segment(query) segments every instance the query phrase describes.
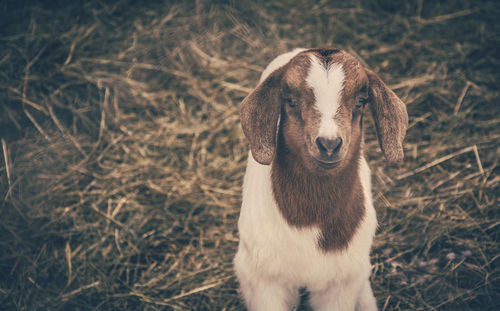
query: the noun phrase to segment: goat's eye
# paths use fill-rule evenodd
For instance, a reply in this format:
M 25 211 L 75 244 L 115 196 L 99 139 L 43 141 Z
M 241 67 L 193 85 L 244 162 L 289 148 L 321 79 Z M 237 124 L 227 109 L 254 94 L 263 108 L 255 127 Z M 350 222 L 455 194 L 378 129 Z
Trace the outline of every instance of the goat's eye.
M 296 108 L 298 105 L 297 101 L 295 100 L 291 97 L 287 97 L 286 99 L 285 97 L 285 100 L 288 106 L 292 108 Z
M 367 98 L 364 98 L 360 97 L 357 102 L 355 106 L 355 108 L 359 109 L 363 107 L 366 103 L 367 102 Z

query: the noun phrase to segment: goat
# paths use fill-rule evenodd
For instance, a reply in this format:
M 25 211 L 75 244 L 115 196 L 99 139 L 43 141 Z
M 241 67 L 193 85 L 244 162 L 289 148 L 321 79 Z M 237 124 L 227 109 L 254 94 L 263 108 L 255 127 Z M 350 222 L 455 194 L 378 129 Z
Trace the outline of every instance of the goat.
M 298 290 L 305 287 L 309 292 L 309 303 L 314 310 L 378 310 L 369 280 L 371 268 L 369 254 L 377 223 L 375 211 L 372 203 L 370 170 L 363 155 L 363 111 L 366 103 L 370 106 L 382 151 L 389 163 L 401 161 L 404 155 L 402 146 L 408 123 L 408 117 L 405 105 L 376 74 L 365 68 L 351 55 L 340 49 L 297 49 L 274 59 L 263 72 L 259 85 L 242 101 L 240 114 L 242 129 L 250 144 L 250 150 L 243 185 L 242 205 L 238 224 L 240 239 L 234 262 L 235 271 L 245 303 L 249 310 L 291 310 L 298 302 Z

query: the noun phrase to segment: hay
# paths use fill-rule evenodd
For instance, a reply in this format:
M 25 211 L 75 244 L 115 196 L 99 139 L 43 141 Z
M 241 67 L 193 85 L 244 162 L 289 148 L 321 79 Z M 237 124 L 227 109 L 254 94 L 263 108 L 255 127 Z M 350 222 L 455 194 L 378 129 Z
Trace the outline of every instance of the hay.
M 406 161 L 398 166 L 387 166 L 379 151 L 371 119 L 366 121 L 366 151 L 373 173 L 375 203 L 380 224 L 373 251 L 373 286 L 381 310 L 494 310 L 500 306 L 498 176 L 500 117 L 498 106 L 499 5 L 494 2 L 453 1 L 442 3 L 342 2 L 311 5 L 307 2 L 276 1 L 257 3 L 168 2 L 139 5 L 124 0 L 111 5 L 92 0 L 83 5 L 63 3 L 54 9 L 38 2 L 22 8 L 6 2 L 0 8 L 4 23 L 0 54 L 2 164 L 0 168 L 0 250 L 0 305 L 9 310 L 125 309 L 168 310 L 243 310 L 231 266 L 238 239 L 236 227 L 247 146 L 239 126 L 238 103 L 255 86 L 261 70 L 276 55 L 298 46 L 339 46 L 351 52 L 392 86 L 408 105 L 410 126 L 405 147 Z

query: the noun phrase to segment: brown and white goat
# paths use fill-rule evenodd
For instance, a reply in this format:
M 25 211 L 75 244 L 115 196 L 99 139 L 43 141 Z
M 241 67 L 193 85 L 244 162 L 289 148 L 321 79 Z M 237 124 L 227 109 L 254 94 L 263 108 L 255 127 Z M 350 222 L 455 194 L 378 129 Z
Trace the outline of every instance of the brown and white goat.
M 405 105 L 382 81 L 376 74 L 365 68 L 351 55 L 339 49 L 298 49 L 275 58 L 263 73 L 260 83 L 241 103 L 241 122 L 243 130 L 250 143 L 250 152 L 243 187 L 243 198 L 239 224 L 240 241 L 234 264 L 243 297 L 249 310 L 290 310 L 298 302 L 298 288 L 306 287 L 310 294 L 310 304 L 314 310 L 376 310 L 377 306 L 369 283 L 370 267 L 369 253 L 377 223 L 371 195 L 370 171 L 363 154 L 363 113 L 365 104 L 370 106 L 375 122 L 381 149 L 389 162 L 400 161 L 403 157 L 402 143 L 406 132 L 408 118 Z

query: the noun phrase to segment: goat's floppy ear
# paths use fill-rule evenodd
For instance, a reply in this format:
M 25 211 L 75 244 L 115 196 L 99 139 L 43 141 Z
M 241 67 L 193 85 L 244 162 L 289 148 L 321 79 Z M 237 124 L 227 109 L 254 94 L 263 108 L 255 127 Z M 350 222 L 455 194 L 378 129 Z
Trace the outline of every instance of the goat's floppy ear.
M 405 105 L 391 89 L 372 71 L 365 69 L 370 84 L 369 91 L 369 103 L 376 127 L 380 147 L 386 158 L 389 163 L 399 162 L 403 159 L 404 154 L 402 145 L 408 124 L 408 117 Z
M 250 143 L 250 148 L 253 156 L 256 161 L 262 164 L 267 165 L 271 163 L 274 157 L 276 146 L 277 129 L 280 111 L 280 94 L 281 76 L 282 70 L 278 69 L 258 85 L 241 103 L 240 116 L 243 131 Z

